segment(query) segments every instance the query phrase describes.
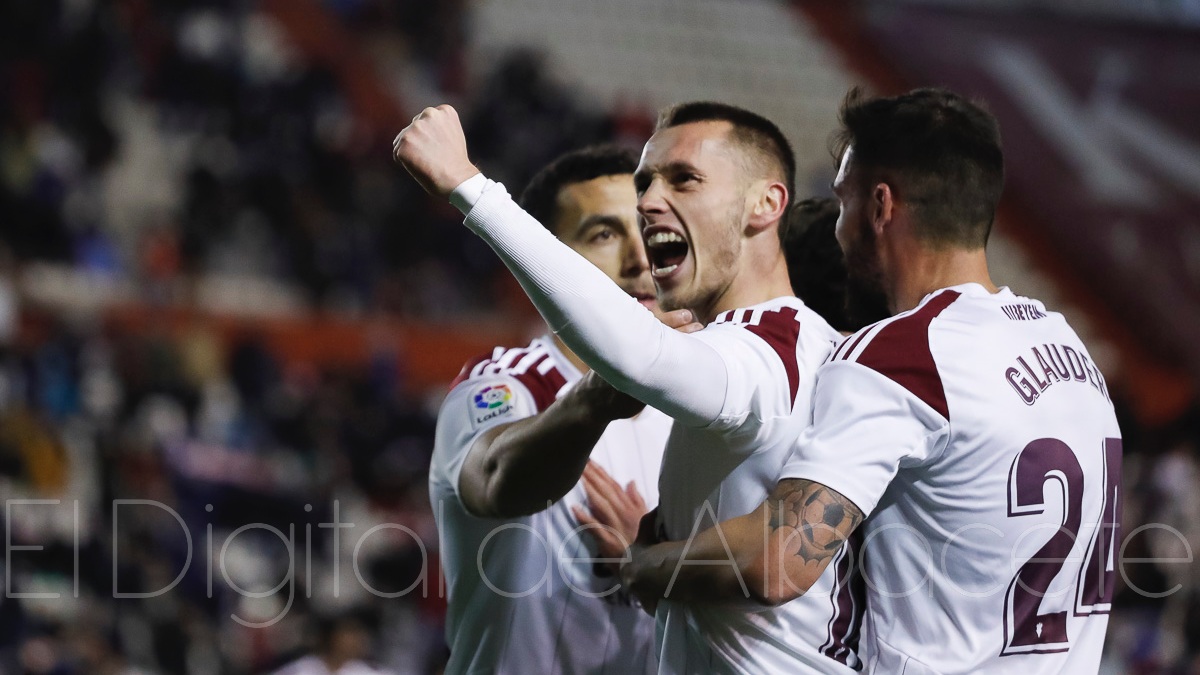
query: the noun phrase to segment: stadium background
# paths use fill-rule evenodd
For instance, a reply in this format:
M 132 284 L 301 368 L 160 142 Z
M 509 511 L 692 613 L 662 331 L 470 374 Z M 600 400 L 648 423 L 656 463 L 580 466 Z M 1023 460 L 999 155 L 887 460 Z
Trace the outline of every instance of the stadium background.
M 435 532 L 425 484 L 434 412 L 462 361 L 497 344 L 523 343 L 539 324 L 515 284 L 448 206 L 428 200 L 389 157 L 390 139 L 421 107 L 447 101 L 460 108 L 477 163 L 516 191 L 539 166 L 565 149 L 606 138 L 638 148 L 651 131 L 656 107 L 680 99 L 713 98 L 745 105 L 778 120 L 797 146 L 800 196 L 827 194 L 834 167 L 826 145 L 841 95 L 854 82 L 888 94 L 921 84 L 947 84 L 983 98 L 1001 119 L 1009 158 L 1009 186 L 991 249 L 995 278 L 1070 315 L 1108 378 L 1125 436 L 1125 533 L 1155 523 L 1127 540 L 1129 563 L 1109 629 L 1104 673 L 1200 673 L 1200 600 L 1191 550 L 1200 542 L 1200 426 L 1195 385 L 1200 359 L 1200 4 L 1192 0 L 981 0 L 893 2 L 680 0 L 5 0 L 0 3 L 0 495 L 5 499 L 5 595 L 0 600 L 0 673 L 264 673 L 316 648 L 331 633 L 391 673 L 435 673 L 444 657 Z

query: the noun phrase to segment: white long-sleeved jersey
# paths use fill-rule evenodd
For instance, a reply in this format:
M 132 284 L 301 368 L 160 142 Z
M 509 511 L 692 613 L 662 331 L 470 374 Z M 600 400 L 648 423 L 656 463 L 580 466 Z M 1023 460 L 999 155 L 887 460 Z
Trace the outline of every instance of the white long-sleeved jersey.
M 501 186 L 479 175 L 458 186 L 451 199 L 467 216 L 466 224 L 488 242 L 512 271 L 554 331 L 595 370 L 613 385 L 676 419 L 664 456 L 659 493 L 659 530 L 670 539 L 685 539 L 694 531 L 755 510 L 768 495 L 795 440 L 810 421 L 810 401 L 816 370 L 841 336 L 795 297 L 778 298 L 755 306 L 729 311 L 695 334 L 672 331 L 518 207 Z M 855 648 L 862 605 L 839 576 L 848 566 L 835 563 L 806 596 L 782 607 L 756 612 L 714 606 L 682 605 L 665 599 L 658 608 L 660 673 L 850 673 L 859 664 Z

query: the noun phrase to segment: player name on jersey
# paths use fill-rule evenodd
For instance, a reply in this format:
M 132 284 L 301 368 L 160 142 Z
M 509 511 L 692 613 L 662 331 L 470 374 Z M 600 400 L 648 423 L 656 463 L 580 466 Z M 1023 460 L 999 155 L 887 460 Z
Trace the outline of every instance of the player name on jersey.
M 1001 306 L 1001 309 L 1008 318 L 1019 321 L 1028 320 L 1034 320 L 1046 318 L 1046 314 L 1036 306 L 1031 304 L 1013 304 Z
M 1051 385 L 1061 382 L 1087 382 L 1108 399 L 1108 391 L 1103 376 L 1086 355 L 1067 345 L 1045 344 L 1032 347 L 1028 355 L 1019 356 L 1005 372 L 1005 379 L 1027 405 L 1033 405 Z

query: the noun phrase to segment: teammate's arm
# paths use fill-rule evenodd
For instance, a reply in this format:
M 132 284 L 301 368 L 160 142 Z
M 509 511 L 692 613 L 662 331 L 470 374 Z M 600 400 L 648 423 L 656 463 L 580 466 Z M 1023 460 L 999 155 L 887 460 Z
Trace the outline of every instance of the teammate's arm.
M 665 542 L 646 547 L 635 546 L 630 549 L 631 560 L 621 570 L 623 584 L 646 606 L 651 606 L 661 598 L 684 602 L 741 603 L 748 601 L 765 606 L 776 606 L 803 595 L 815 583 L 839 549 L 863 520 L 863 511 L 839 493 L 819 483 L 803 479 L 783 479 L 764 503 L 750 514 L 725 521 L 685 541 Z
M 562 497 L 578 482 L 593 448 L 611 421 L 633 416 L 643 409 L 644 404 L 614 389 L 593 372 L 588 372 L 583 379 L 538 415 L 487 429 L 474 440 L 459 475 L 459 496 L 466 509 L 474 515 L 495 518 L 510 518 L 539 512 Z
M 488 242 L 517 278 L 548 324 L 585 362 L 616 387 L 691 426 L 705 426 L 723 414 L 728 378 L 724 356 L 703 340 L 670 331 L 601 272 L 551 234 L 511 200 L 500 185 L 484 179 L 468 158 L 465 140 L 456 112 L 448 106 L 425 110 L 395 139 L 394 155 L 431 194 L 453 197 L 451 201 L 468 213 L 467 224 Z

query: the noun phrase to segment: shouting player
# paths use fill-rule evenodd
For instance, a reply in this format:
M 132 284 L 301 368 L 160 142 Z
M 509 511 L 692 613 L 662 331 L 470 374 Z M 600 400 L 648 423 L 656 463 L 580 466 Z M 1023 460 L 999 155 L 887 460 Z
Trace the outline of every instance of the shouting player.
M 1112 595 L 1120 513 L 1121 438 L 1105 382 L 1081 341 L 1060 315 L 991 282 L 984 251 L 1004 179 L 998 124 L 990 114 L 956 94 L 941 90 L 919 90 L 893 98 L 866 98 L 854 90 L 841 108 L 841 165 L 833 187 L 842 207 L 837 232 L 852 275 L 884 292 L 895 315 L 847 338 L 818 373 L 812 426 L 800 439 L 775 491 L 758 510 L 683 541 L 638 548 L 621 573 L 635 594 L 701 602 L 740 597 L 747 586 L 761 603 L 776 604 L 803 595 L 827 568 L 854 563 L 841 554 L 843 542 L 861 528 L 868 625 L 868 668 L 879 673 L 1071 674 L 1097 673 Z M 738 567 L 686 565 L 686 561 L 728 561 L 730 549 Z
M 706 328 L 690 335 L 669 330 L 600 272 L 580 264 L 578 255 L 551 236 L 514 203 L 502 186 L 487 179 L 470 163 L 457 114 L 448 105 L 424 110 L 397 138 L 393 154 L 430 193 L 446 196 L 467 215 L 466 223 L 492 246 L 516 276 L 557 335 L 612 385 L 676 419 L 662 460 L 657 529 L 666 537 L 683 538 L 696 529 L 753 510 L 768 495 L 797 435 L 808 425 L 814 374 L 840 335 L 792 294 L 778 231 L 788 205 L 796 165 L 789 144 L 773 123 L 749 111 L 717 103 L 688 103 L 665 110 L 635 172 L 641 228 L 660 302 L 665 309 L 689 309 Z M 782 607 L 756 613 L 744 608 L 688 607 L 668 601 L 657 604 L 660 672 L 850 673 L 857 660 L 854 650 L 830 642 L 831 615 L 841 591 L 831 573 L 821 582 L 822 593 Z
M 431 500 L 441 536 L 442 559 L 449 588 L 447 635 L 451 653 L 447 673 L 654 673 L 654 624 L 617 589 L 614 577 L 597 578 L 590 559 L 601 558 L 571 512 L 586 503 L 581 475 L 589 458 L 625 485 L 618 504 L 631 531 L 649 503 L 656 502 L 658 471 L 671 420 L 605 384 L 556 339 L 546 336 L 521 349 L 500 349 L 465 366 L 440 410 L 430 477 Z M 521 199 L 526 208 L 581 257 L 574 262 L 606 278 L 630 302 L 653 308 L 655 301 L 648 260 L 636 224 L 636 197 L 631 176 L 637 162 L 630 153 L 609 145 L 570 152 L 535 175 Z M 688 312 L 674 312 L 663 319 L 690 331 Z

